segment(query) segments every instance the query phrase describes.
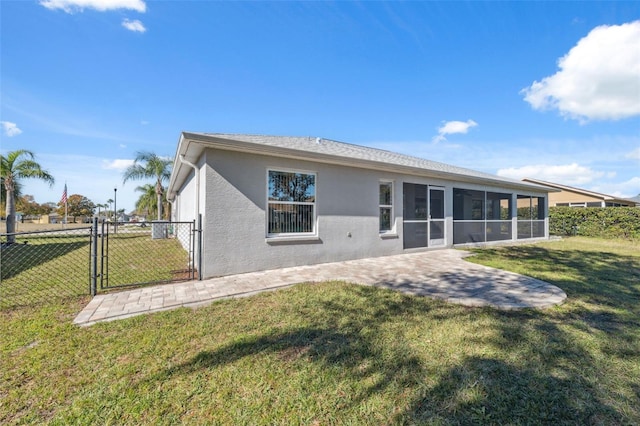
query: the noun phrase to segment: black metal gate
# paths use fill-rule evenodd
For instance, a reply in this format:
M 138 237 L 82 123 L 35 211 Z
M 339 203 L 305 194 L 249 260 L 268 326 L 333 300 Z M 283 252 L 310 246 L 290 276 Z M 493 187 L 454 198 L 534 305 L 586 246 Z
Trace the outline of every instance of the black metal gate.
M 96 237 L 92 241 L 92 273 L 91 292 L 93 296 L 101 291 L 122 287 L 193 280 L 198 278 L 197 255 L 200 245 L 200 233 L 194 222 L 176 222 L 162 221 L 131 223 L 119 223 L 105 222 L 99 223 L 95 220 L 93 226 L 93 232 Z

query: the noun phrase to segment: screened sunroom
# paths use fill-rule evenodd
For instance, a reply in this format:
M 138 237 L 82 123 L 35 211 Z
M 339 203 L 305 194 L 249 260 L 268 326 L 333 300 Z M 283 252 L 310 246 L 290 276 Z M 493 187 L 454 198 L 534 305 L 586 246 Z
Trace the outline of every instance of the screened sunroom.
M 545 210 L 544 197 L 516 194 L 509 192 L 497 192 L 457 188 L 453 187 L 453 244 L 479 243 L 545 237 Z M 514 211 L 514 201 L 517 206 Z

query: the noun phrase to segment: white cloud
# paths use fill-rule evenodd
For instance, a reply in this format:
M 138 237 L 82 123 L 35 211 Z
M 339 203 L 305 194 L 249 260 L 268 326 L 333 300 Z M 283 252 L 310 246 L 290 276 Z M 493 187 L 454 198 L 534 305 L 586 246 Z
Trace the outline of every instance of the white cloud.
M 534 83 L 521 91 L 526 101 L 536 110 L 558 109 L 562 116 L 584 122 L 591 120 L 615 120 L 640 115 L 640 49 L 638 44 L 640 39 L 640 21 L 635 21 L 627 24 L 596 27 L 565 55 L 558 62 L 559 71 Z
M 461 121 L 449 121 L 444 123 L 438 130 L 438 134 L 432 138 L 432 142 L 435 143 L 446 141 L 446 135 L 451 134 L 466 134 L 470 128 L 474 127 L 478 125 L 475 121 L 470 119 L 465 122 Z
M 134 32 L 138 32 L 142 33 L 146 32 L 146 29 L 143 24 L 140 20 L 130 20 L 125 18 L 122 23 L 122 26 L 127 29 Z
M 11 137 L 16 136 L 22 133 L 21 129 L 17 127 L 16 123 L 11 122 L 7 121 L 0 121 L 0 123 L 2 126 L 4 132 L 7 137 Z
M 594 186 L 591 190 L 613 196 L 623 198 L 629 198 L 634 197 L 640 194 L 640 177 L 636 176 L 626 181 L 618 183 L 611 183 Z
M 94 9 L 101 12 L 112 10 L 125 9 L 132 10 L 143 13 L 146 11 L 146 3 L 142 0 L 41 0 L 39 4 L 51 10 L 60 9 L 68 13 L 72 13 L 86 9 Z
M 124 170 L 128 167 L 134 164 L 134 160 L 128 159 L 116 159 L 111 161 L 107 160 L 103 160 L 102 164 L 102 168 L 110 170 L 111 169 L 120 170 Z
M 595 171 L 587 167 L 573 163 L 565 165 L 545 165 L 541 164 L 535 165 L 529 165 L 521 167 L 501 169 L 497 171 L 497 175 L 515 179 L 522 179 L 526 177 L 536 179 L 572 186 L 579 186 L 591 182 L 595 179 L 605 176 L 604 172 Z
M 640 160 L 640 147 L 638 147 L 638 148 L 626 154 L 625 158 L 633 159 L 636 160 Z

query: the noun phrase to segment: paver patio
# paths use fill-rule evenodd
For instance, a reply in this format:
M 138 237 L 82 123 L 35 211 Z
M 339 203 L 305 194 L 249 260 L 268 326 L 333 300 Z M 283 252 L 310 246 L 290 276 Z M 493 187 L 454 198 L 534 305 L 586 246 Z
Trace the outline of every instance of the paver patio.
M 182 307 L 197 307 L 225 298 L 246 296 L 269 290 L 273 290 L 304 282 L 319 282 L 331 280 L 340 280 L 360 284 L 387 288 L 418 296 L 426 296 L 468 306 L 490 306 L 501 309 L 545 308 L 560 304 L 567 298 L 564 291 L 554 285 L 532 278 L 468 262 L 463 259 L 471 254 L 462 250 L 447 249 L 433 251 L 410 253 L 398 255 L 270 270 L 181 283 L 160 285 L 95 296 L 74 320 L 75 324 L 86 326 L 99 322 L 121 319 L 137 315 Z

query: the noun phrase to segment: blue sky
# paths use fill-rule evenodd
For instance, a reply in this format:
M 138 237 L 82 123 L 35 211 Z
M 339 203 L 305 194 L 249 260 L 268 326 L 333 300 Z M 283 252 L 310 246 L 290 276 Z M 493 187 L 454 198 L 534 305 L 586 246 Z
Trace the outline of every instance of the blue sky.
M 147 182 L 122 182 L 122 172 L 140 150 L 173 157 L 181 131 L 311 136 L 382 148 L 514 178 L 531 177 L 626 197 L 640 194 L 640 2 L 235 2 L 113 0 L 1 1 L 1 31 L 1 153 L 28 148 L 57 181 L 53 188 L 39 181 L 24 181 L 23 193 L 34 195 L 37 202 L 59 201 L 66 181 L 69 195 L 79 193 L 100 204 L 113 197 L 113 188 L 118 186 L 118 208 L 133 209 L 138 195 L 134 188 Z

